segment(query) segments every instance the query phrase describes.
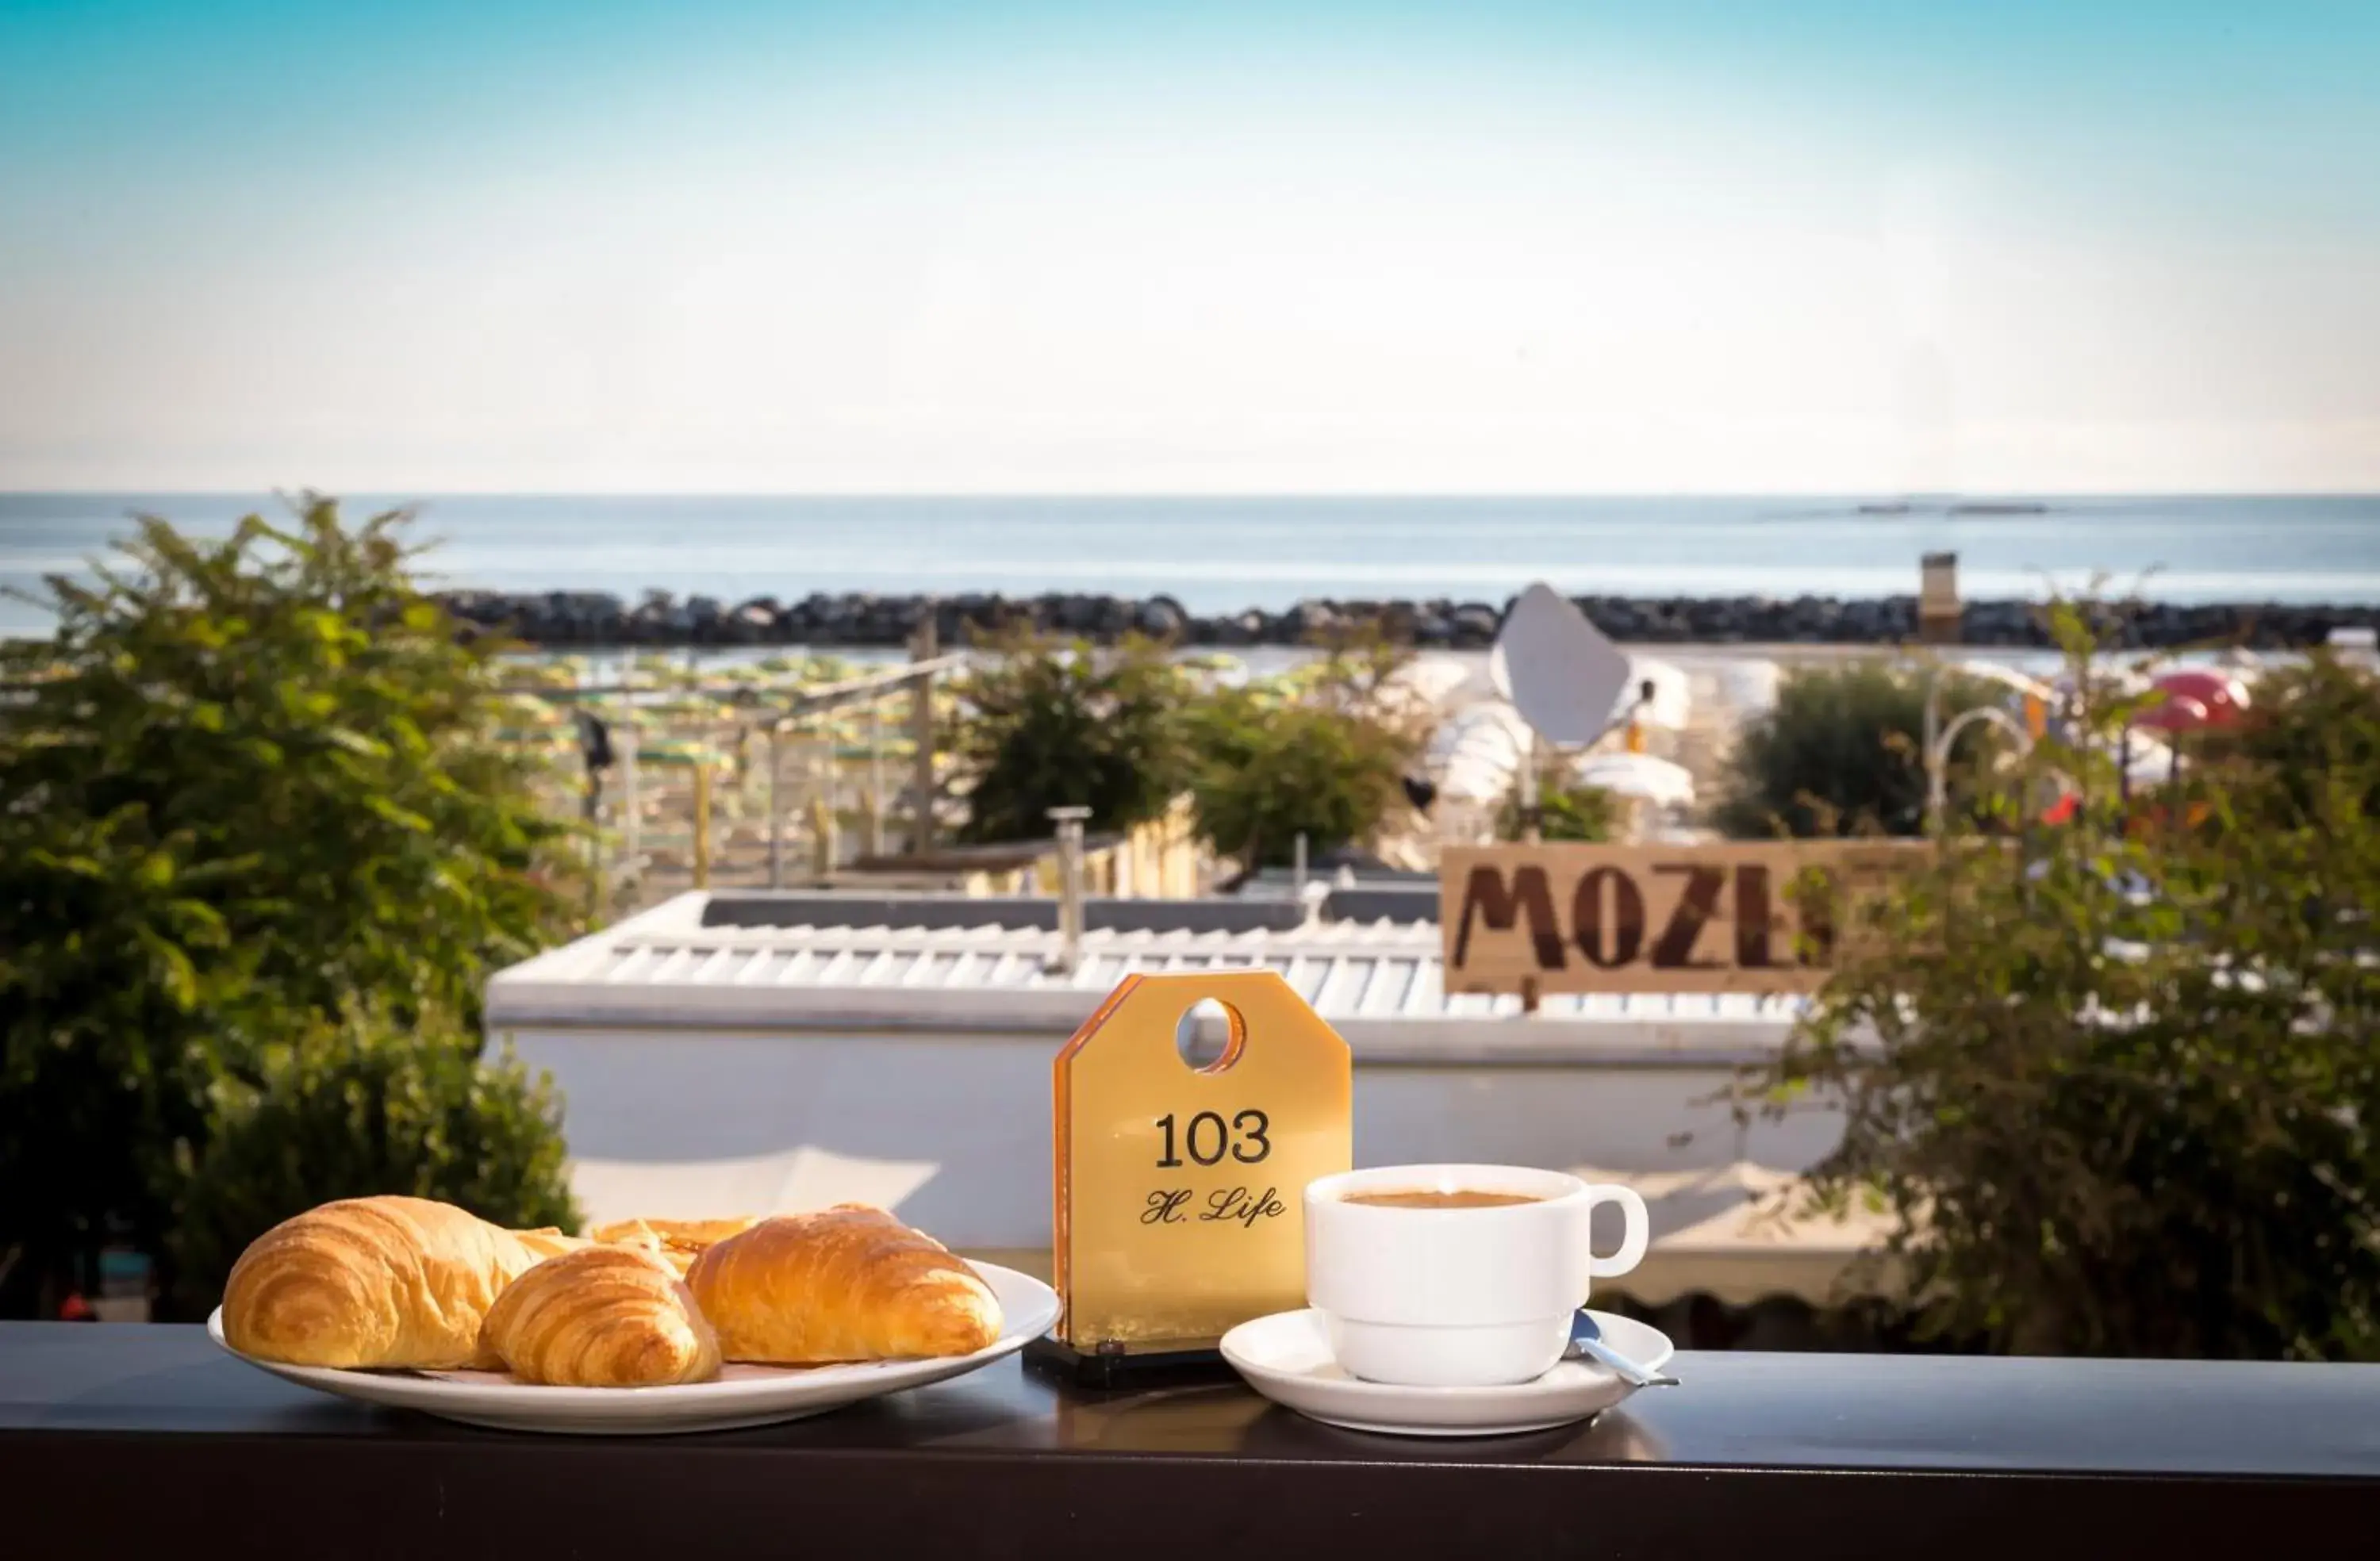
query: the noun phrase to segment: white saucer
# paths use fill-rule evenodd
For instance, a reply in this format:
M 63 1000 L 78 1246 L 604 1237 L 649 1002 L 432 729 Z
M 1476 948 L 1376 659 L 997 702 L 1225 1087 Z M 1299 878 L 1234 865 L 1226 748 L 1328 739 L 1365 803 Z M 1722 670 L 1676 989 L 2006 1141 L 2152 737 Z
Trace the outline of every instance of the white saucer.
M 1586 1419 L 1619 1403 L 1635 1390 L 1599 1363 L 1567 1358 L 1543 1375 L 1525 1384 L 1493 1387 L 1413 1387 L 1373 1383 L 1352 1377 L 1334 1361 L 1320 1314 L 1310 1309 L 1268 1315 L 1233 1327 L 1220 1340 L 1220 1352 L 1259 1394 L 1308 1417 L 1347 1429 L 1404 1435 L 1483 1436 L 1548 1429 Z M 1669 1337 L 1646 1325 L 1608 1313 L 1590 1312 L 1609 1346 L 1652 1370 L 1658 1370 L 1674 1352 Z

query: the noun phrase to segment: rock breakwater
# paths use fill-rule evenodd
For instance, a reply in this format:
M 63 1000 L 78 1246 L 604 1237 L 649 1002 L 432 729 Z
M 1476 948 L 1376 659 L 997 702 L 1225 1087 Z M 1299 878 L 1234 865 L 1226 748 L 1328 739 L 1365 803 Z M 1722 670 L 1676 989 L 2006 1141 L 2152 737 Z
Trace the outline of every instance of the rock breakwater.
M 545 648 L 779 645 L 899 647 L 929 614 L 946 649 L 1004 632 L 1028 630 L 1107 643 L 1136 633 L 1189 646 L 1303 646 L 1366 626 L 1425 647 L 1483 648 L 1492 642 L 1508 602 L 1477 600 L 1305 600 L 1285 610 L 1202 616 L 1167 596 L 1135 599 L 1093 594 L 925 596 L 814 593 L 795 600 L 762 595 L 739 601 L 652 591 L 633 603 L 610 593 L 454 591 L 442 598 L 459 621 Z M 1916 639 L 1917 599 L 1582 597 L 1572 599 L 1603 632 L 1622 642 L 1688 644 L 1774 643 L 1889 645 Z M 2131 647 L 2167 648 L 2216 643 L 2275 650 L 2320 645 L 2337 626 L 2380 626 L 2380 606 L 2146 603 L 2109 609 L 2111 637 Z M 2052 644 L 2036 602 L 1979 599 L 1964 604 L 1962 643 L 1985 647 L 2046 647 Z

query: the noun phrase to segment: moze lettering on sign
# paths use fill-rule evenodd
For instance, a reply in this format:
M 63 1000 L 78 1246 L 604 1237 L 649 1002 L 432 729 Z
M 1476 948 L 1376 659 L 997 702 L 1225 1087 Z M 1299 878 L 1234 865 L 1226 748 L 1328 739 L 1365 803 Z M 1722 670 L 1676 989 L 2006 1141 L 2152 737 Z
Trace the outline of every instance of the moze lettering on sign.
M 1674 847 L 1562 843 L 1447 849 L 1441 859 L 1440 886 L 1446 989 L 1462 992 L 1731 992 L 1778 994 L 1815 991 L 1834 962 L 1851 903 L 1925 848 L 1915 842 L 1740 842 Z

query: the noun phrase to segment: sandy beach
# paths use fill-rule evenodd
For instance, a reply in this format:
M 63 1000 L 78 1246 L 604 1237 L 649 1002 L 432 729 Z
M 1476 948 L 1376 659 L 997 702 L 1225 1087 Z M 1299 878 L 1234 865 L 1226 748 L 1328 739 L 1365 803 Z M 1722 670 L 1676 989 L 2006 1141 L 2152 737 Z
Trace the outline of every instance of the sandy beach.
M 627 808 L 622 770 L 607 772 L 601 808 L 613 850 L 605 875 L 625 906 L 649 903 L 694 883 L 696 768 L 710 768 L 710 882 L 722 886 L 769 882 L 771 803 L 769 740 L 754 711 L 726 699 L 737 688 L 778 691 L 900 663 L 898 654 L 838 651 L 811 659 L 794 654 L 650 652 L 637 658 L 575 657 L 540 660 L 551 688 L 615 686 L 632 664 L 641 684 L 666 674 L 679 689 L 638 695 L 634 861 L 626 859 Z M 1692 783 L 1692 803 L 1653 810 L 1645 825 L 1690 831 L 1698 814 L 1724 796 L 1728 763 L 1740 733 L 1768 708 L 1778 682 L 1795 669 L 1878 659 L 1974 660 L 2048 677 L 2059 669 L 2056 655 L 2035 651 L 1785 644 L 1620 647 L 1660 694 L 1640 724 L 1642 752 L 1682 768 Z M 1399 680 L 1405 714 L 1434 733 L 1419 767 L 1441 793 L 1429 819 L 1409 818 L 1380 843 L 1382 853 L 1402 865 L 1428 866 L 1439 843 L 1480 837 L 1511 787 L 1525 729 L 1493 688 L 1487 651 L 1420 651 Z M 885 840 L 900 845 L 899 795 L 910 771 L 905 694 L 884 700 L 872 727 L 865 708 L 784 739 L 782 853 L 789 875 L 807 877 L 820 855 L 820 807 L 833 810 L 832 860 L 846 864 L 867 849 L 873 809 L 886 809 Z M 554 759 L 555 805 L 576 809 L 583 799 L 577 745 L 563 699 L 524 700 Z M 1188 653 L 1221 678 L 1266 678 L 1311 659 L 1316 653 L 1278 647 Z M 625 735 L 629 702 L 615 696 L 577 700 Z M 1616 723 L 1592 752 L 1622 751 L 1626 727 Z M 957 712 L 946 688 L 940 700 L 945 732 Z

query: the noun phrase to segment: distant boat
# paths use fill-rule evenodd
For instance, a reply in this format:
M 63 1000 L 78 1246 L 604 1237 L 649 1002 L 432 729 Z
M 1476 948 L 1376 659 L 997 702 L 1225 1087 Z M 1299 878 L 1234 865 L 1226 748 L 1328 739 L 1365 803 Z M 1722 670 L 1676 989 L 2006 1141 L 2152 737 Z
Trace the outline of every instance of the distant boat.
M 2038 502 L 1999 501 L 1946 502 L 1938 507 L 1947 515 L 1994 516 L 2046 514 L 2049 506 Z M 1865 515 L 1894 516 L 1914 514 L 1922 507 L 1908 501 L 1863 502 L 1857 506 L 1856 513 Z M 1921 506 L 1929 510 L 1937 506 L 1930 505 Z

